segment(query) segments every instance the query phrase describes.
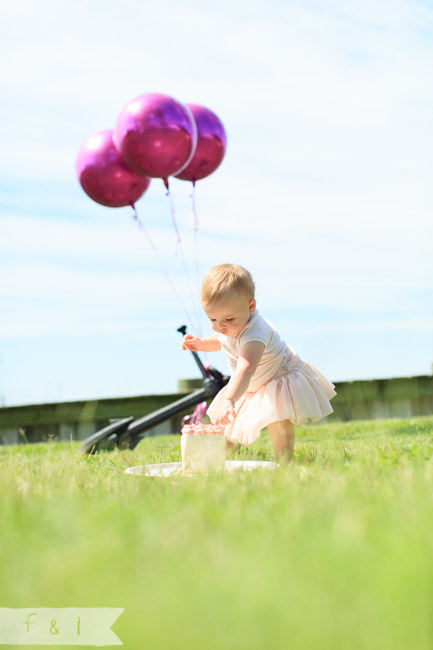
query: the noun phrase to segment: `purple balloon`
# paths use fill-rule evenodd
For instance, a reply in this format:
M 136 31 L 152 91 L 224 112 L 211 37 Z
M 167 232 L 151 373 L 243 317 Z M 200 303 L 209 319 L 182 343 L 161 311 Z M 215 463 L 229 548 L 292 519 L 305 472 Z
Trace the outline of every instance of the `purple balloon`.
M 227 139 L 224 127 L 218 116 L 209 109 L 203 106 L 188 104 L 186 105 L 191 111 L 197 124 L 198 138 L 196 150 L 193 157 L 190 162 L 176 177 L 180 179 L 194 182 L 208 176 L 218 168 L 222 161 L 225 155 Z
M 113 139 L 116 147 L 128 165 L 137 172 L 146 176 L 164 178 L 177 173 L 187 165 L 194 154 L 197 142 L 197 128 L 193 117 L 189 109 L 179 102 L 171 97 L 163 94 L 149 93 L 138 96 L 127 104 L 120 113 L 114 131 Z
M 150 183 L 150 179 L 140 175 L 128 167 L 119 155 L 113 143 L 113 130 L 105 130 L 90 136 L 82 145 L 78 153 L 76 164 L 76 171 L 80 184 L 88 196 L 98 203 L 110 207 L 121 207 L 134 204 L 147 189 Z

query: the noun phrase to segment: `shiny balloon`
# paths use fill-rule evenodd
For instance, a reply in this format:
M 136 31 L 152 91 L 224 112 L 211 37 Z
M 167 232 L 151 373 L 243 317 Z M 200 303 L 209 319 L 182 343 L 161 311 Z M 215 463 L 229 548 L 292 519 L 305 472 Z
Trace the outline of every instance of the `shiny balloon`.
M 196 150 L 194 155 L 190 162 L 180 173 L 176 174 L 177 178 L 194 182 L 208 176 L 218 168 L 222 161 L 225 155 L 227 139 L 224 127 L 217 115 L 207 108 L 199 105 L 187 104 L 193 115 L 197 125 L 198 139 Z
M 76 164 L 76 171 L 80 184 L 88 196 L 98 203 L 110 207 L 120 207 L 134 204 L 148 188 L 151 180 L 130 169 L 120 157 L 113 143 L 113 130 L 105 130 L 90 136 L 82 145 L 78 153 Z
M 127 104 L 119 115 L 114 132 L 114 143 L 121 155 L 132 169 L 145 176 L 166 178 L 177 173 L 188 165 L 195 151 L 197 140 L 197 128 L 193 117 L 189 109 L 176 100 L 169 96 L 155 93 L 148 93 L 139 96 Z

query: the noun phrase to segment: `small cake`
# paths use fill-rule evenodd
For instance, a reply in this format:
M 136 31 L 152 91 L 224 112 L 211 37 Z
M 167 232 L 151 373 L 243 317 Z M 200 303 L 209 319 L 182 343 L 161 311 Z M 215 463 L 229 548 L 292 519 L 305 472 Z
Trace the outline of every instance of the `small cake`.
M 224 470 L 225 466 L 225 445 L 224 426 L 212 425 L 199 423 L 194 425 L 185 425 L 181 431 L 181 440 L 182 470 L 186 473 L 201 473 L 220 472 Z

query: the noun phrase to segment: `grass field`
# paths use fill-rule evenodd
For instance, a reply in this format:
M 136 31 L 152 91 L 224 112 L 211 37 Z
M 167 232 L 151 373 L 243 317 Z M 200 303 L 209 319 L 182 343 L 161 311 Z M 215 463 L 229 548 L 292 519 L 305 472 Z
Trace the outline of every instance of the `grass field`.
M 77 442 L 38 444 L 0 447 L 0 509 L 1 513 L 0 598 L 1 607 L 122 607 L 126 609 L 113 628 L 128 649 L 170 650 L 187 648 L 191 650 L 280 648 L 303 649 L 431 650 L 433 642 L 433 416 L 406 420 L 361 421 L 298 428 L 294 462 L 284 468 L 205 477 L 150 478 L 126 475 L 123 470 L 132 465 L 180 460 L 180 436 L 168 436 L 145 439 L 132 451 L 103 452 L 93 457 L 81 457 Z M 250 448 L 242 449 L 237 458 L 274 459 L 267 432 Z

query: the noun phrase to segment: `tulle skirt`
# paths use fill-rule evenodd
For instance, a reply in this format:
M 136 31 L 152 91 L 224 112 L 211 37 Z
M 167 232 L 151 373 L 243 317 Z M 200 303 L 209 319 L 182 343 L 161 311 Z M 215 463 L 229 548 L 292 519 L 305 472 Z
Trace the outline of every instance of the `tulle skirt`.
M 313 366 L 307 362 L 300 360 L 296 367 L 285 374 L 269 381 L 256 392 L 246 392 L 235 406 L 236 418 L 225 428 L 225 435 L 228 440 L 245 445 L 249 445 L 260 436 L 261 430 L 271 423 L 288 419 L 295 425 L 312 421 L 317 421 L 333 412 L 330 401 L 336 394 L 334 385 L 327 379 Z M 209 407 L 207 412 L 212 422 L 216 419 L 221 401 L 224 397 L 224 387 L 217 395 Z

